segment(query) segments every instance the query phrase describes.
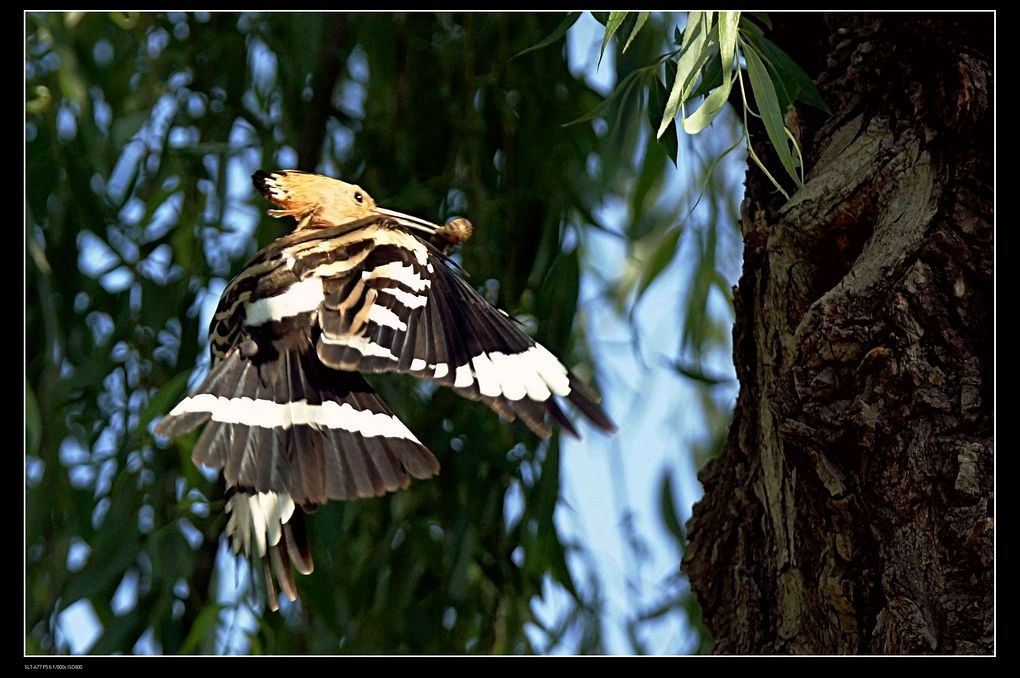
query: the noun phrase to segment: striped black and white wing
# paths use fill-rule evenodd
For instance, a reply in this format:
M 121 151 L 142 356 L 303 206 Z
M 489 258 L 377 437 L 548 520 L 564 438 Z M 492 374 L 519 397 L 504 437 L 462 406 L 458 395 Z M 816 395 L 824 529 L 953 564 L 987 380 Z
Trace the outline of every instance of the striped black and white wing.
M 320 365 L 313 352 L 296 347 L 261 351 L 249 359 L 236 347 L 212 369 L 203 383 L 159 422 L 157 433 L 175 438 L 205 423 L 205 427 L 194 448 L 194 462 L 223 471 L 228 486 L 287 495 L 296 505 L 315 506 L 332 499 L 342 500 L 381 495 L 408 486 L 409 475 L 422 478 L 438 473 L 438 462 L 358 373 L 332 371 Z
M 570 432 L 577 433 L 557 403 L 556 397 L 566 398 L 599 427 L 612 431 L 616 428 L 598 404 L 598 398 L 549 351 L 526 334 L 516 322 L 488 302 L 452 270 L 445 258 L 418 238 L 394 227 L 364 234 L 373 244 L 358 266 L 330 275 L 337 263 L 321 265 L 313 275 L 321 277 L 323 300 L 318 312 L 320 331 L 315 350 L 322 363 L 335 369 L 368 372 L 397 371 L 438 382 L 471 399 L 481 400 L 509 420 L 518 416 L 539 435 L 550 434 L 544 415 L 547 410 Z

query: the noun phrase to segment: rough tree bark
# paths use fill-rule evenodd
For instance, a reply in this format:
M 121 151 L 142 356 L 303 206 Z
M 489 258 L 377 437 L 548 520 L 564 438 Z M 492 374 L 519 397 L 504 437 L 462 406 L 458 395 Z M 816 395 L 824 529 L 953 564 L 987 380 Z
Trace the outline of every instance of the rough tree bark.
M 785 203 L 754 166 L 749 170 L 741 221 L 745 237 L 744 270 L 736 292 L 735 362 L 742 387 L 726 448 L 700 475 L 706 492 L 689 523 L 690 544 L 684 564 L 720 653 L 987 653 L 993 651 L 993 299 L 991 15 L 839 15 L 775 15 L 775 40 L 811 73 L 835 115 L 790 119 L 799 132 L 808 172 L 806 186 Z M 763 157 L 770 152 L 759 129 L 755 149 Z

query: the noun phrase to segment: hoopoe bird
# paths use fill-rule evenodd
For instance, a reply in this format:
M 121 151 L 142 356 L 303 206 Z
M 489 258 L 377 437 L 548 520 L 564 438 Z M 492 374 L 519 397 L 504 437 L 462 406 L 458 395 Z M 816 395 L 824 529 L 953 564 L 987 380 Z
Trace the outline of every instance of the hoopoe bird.
M 211 369 L 203 382 L 156 425 L 157 435 L 177 437 L 205 424 L 193 451 L 193 462 L 224 472 L 226 484 L 227 536 L 234 552 L 261 559 L 270 608 L 278 609 L 277 587 L 290 600 L 298 599 L 293 570 L 309 575 L 314 568 L 302 515 L 329 501 L 377 496 L 408 487 L 411 478 L 425 479 L 439 472 L 439 462 L 372 389 L 362 374 L 395 371 L 437 382 L 470 399 L 479 400 L 510 421 L 518 417 L 540 436 L 550 435 L 546 412 L 574 436 L 578 434 L 556 399 L 566 399 L 597 426 L 610 433 L 616 430 L 593 392 L 504 312 L 495 308 L 459 276 L 446 254 L 472 234 L 471 222 L 460 217 L 441 225 L 379 207 L 362 188 L 321 175 L 291 170 L 259 171 L 252 176 L 256 189 L 277 207 L 269 215 L 297 219 L 296 229 L 260 251 L 224 289 L 210 326 Z

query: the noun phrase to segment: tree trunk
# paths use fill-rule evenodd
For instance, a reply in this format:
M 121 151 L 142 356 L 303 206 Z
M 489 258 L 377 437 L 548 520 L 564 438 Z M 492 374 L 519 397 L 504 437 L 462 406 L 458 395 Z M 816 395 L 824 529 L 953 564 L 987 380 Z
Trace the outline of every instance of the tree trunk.
M 989 653 L 993 651 L 993 142 L 991 96 L 992 15 L 817 15 L 775 15 L 774 40 L 814 77 L 834 116 L 808 114 L 788 122 L 800 140 L 807 168 L 806 185 L 786 202 L 752 164 L 741 218 L 745 239 L 744 269 L 735 297 L 734 356 L 741 389 L 725 450 L 700 473 L 705 492 L 689 524 L 689 545 L 684 564 L 719 653 Z M 763 130 L 751 130 L 756 152 L 765 159 L 770 153 Z

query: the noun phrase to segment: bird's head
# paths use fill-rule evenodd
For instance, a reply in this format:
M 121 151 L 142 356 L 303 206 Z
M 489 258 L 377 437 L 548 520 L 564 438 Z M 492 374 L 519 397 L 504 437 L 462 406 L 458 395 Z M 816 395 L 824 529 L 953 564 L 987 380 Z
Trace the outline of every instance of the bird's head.
M 275 217 L 293 216 L 299 221 L 295 230 L 330 227 L 374 217 L 385 217 L 405 228 L 432 236 L 441 226 L 413 216 L 379 207 L 371 196 L 361 187 L 322 175 L 294 170 L 283 170 L 268 172 L 260 170 L 253 174 L 253 183 L 263 196 L 283 209 L 269 210 L 269 214 Z

